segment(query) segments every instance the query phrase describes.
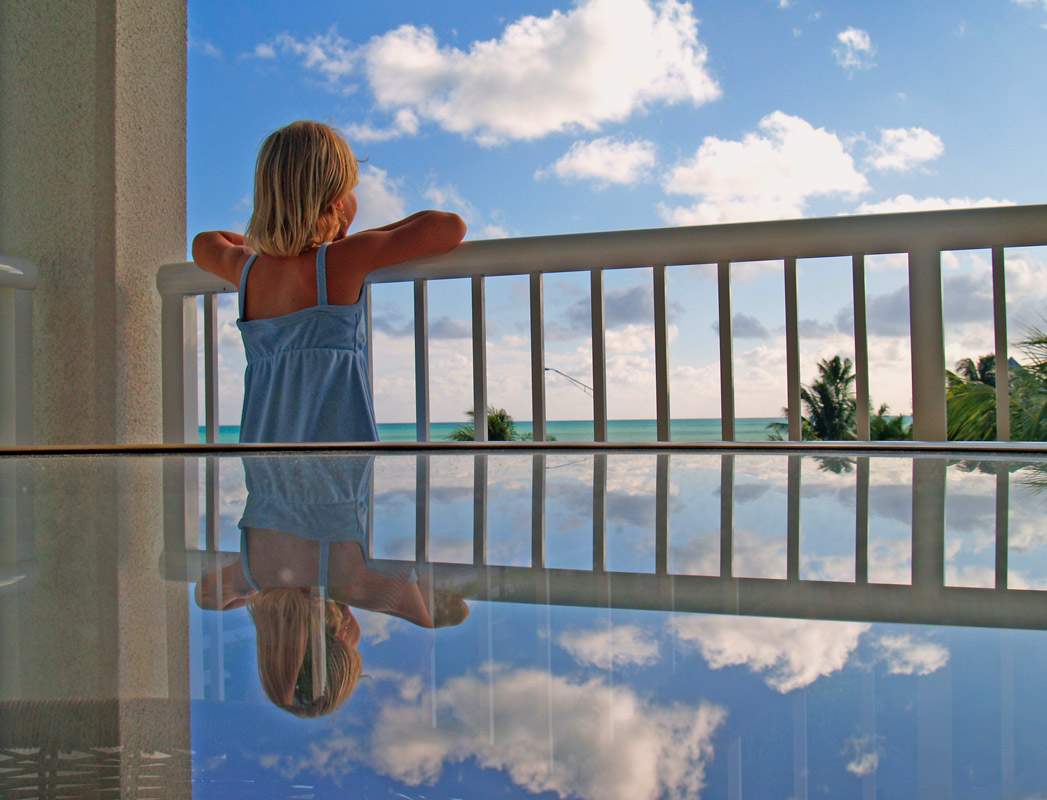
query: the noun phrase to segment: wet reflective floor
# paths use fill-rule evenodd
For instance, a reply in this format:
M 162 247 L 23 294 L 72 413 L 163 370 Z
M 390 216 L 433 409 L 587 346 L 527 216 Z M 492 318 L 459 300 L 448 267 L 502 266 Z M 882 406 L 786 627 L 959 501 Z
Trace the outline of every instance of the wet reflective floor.
M 814 797 L 1029 798 L 1047 794 L 1047 682 L 1047 458 L 959 460 L 929 456 L 530 451 L 503 453 L 0 458 L 0 797 L 388 798 L 799 798 Z

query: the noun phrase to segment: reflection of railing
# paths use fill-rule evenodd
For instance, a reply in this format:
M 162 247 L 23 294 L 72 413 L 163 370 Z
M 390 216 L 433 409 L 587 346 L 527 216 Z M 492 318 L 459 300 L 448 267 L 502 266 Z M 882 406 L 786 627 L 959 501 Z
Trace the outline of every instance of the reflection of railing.
M 32 323 L 32 293 L 37 283 L 37 271 L 35 265 L 23 258 L 0 255 L 0 446 L 29 445 L 32 439 L 32 350 L 31 345 Z
M 656 455 L 655 508 L 655 573 L 607 570 L 607 501 L 608 451 L 594 452 L 592 569 L 559 569 L 546 567 L 546 452 L 531 455 L 531 566 L 519 567 L 490 564 L 488 557 L 488 454 L 474 455 L 473 512 L 473 564 L 433 563 L 430 557 L 430 477 L 437 455 L 416 455 L 416 513 L 415 566 L 432 571 L 435 583 L 449 585 L 468 597 L 500 601 L 821 619 L 1024 628 L 1047 628 L 1047 592 L 1008 588 L 1008 556 L 1009 474 L 1005 468 L 997 471 L 995 498 L 995 584 L 992 589 L 945 586 L 945 516 L 946 460 L 940 456 L 913 454 L 912 471 L 911 583 L 903 586 L 869 582 L 869 519 L 870 459 L 876 457 L 860 451 L 850 453 L 855 465 L 854 545 L 855 569 L 853 581 L 800 580 L 802 456 L 793 452 L 788 458 L 786 563 L 784 579 L 737 577 L 734 568 L 735 453 L 720 454 L 720 563 L 718 576 L 677 575 L 670 571 L 670 471 L 675 454 L 662 451 Z M 195 581 L 203 574 L 235 560 L 238 554 L 218 551 L 216 537 L 209 533 L 206 550 L 185 550 L 178 542 L 190 539 L 176 530 L 169 537 L 162 568 L 169 579 Z
M 676 265 L 717 264 L 722 439 L 734 440 L 735 404 L 731 296 L 731 264 L 775 259 L 784 263 L 789 439 L 801 439 L 797 259 L 846 256 L 852 259 L 858 439 L 869 439 L 869 384 L 865 289 L 865 255 L 905 252 L 908 256 L 914 432 L 917 440 L 942 441 L 946 438 L 941 252 L 982 248 L 992 252 L 997 398 L 1000 439 L 1009 440 L 1004 247 L 1047 245 L 1047 205 L 734 224 L 468 242 L 442 257 L 404 264 L 372 275 L 371 282 L 414 281 L 416 414 L 419 441 L 429 441 L 429 401 L 427 280 L 470 277 L 472 285 L 473 408 L 487 408 L 485 277 L 526 273 L 530 278 L 532 418 L 535 441 L 545 441 L 544 325 L 543 274 L 570 271 L 590 271 L 591 284 L 594 439 L 607 441 L 607 387 L 603 269 L 651 267 L 653 284 L 657 431 L 658 441 L 670 440 L 670 415 L 666 267 Z M 162 266 L 156 282 L 163 298 L 164 428 L 166 442 L 196 441 L 198 420 L 196 393 L 196 294 L 205 296 L 205 413 L 208 440 L 213 442 L 217 428 L 216 292 L 233 292 L 236 288 L 185 263 Z M 486 426 L 476 425 L 477 440 L 486 438 Z

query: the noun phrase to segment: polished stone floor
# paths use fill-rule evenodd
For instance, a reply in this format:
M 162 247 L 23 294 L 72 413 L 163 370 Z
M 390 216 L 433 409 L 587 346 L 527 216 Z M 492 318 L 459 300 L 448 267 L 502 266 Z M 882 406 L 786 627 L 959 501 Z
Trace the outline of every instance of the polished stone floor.
M 544 452 L 161 455 L 0 458 L 0 797 L 589 798 L 895 797 L 1026 798 L 1047 794 L 1047 768 L 1041 755 L 1047 736 L 1047 458 L 1032 455 L 973 459 L 917 454 L 550 450 Z

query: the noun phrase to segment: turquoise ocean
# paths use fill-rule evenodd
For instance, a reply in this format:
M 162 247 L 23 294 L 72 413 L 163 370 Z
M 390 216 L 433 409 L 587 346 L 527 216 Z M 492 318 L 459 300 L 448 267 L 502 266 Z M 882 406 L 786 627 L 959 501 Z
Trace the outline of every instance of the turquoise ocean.
M 719 418 L 706 419 L 677 419 L 671 421 L 671 439 L 675 442 L 712 442 L 721 440 L 721 423 Z M 609 420 L 608 425 L 608 439 L 612 442 L 657 442 L 656 420 Z M 593 421 L 550 421 L 546 423 L 547 434 L 563 442 L 593 442 Z M 762 441 L 768 438 L 768 425 L 774 422 L 783 422 L 783 418 L 740 418 L 735 421 L 736 439 L 740 441 Z M 384 423 L 377 425 L 381 442 L 416 442 L 416 425 L 412 423 Z M 431 423 L 431 441 L 445 441 L 461 423 Z M 219 430 L 219 441 L 223 443 L 237 443 L 239 435 L 239 427 L 222 425 Z M 516 422 L 516 429 L 521 434 L 531 433 L 531 422 Z M 200 427 L 200 441 L 204 442 L 204 428 Z

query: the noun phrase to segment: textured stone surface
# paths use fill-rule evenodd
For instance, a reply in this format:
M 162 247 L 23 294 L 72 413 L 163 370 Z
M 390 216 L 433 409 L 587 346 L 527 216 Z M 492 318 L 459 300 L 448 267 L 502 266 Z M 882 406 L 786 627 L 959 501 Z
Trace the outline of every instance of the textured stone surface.
M 36 444 L 156 442 L 161 440 L 159 299 L 154 284 L 158 265 L 185 259 L 185 142 L 186 8 L 184 0 L 118 3 L 113 0 L 6 0 L 0 4 L 0 210 L 0 252 L 27 257 L 39 265 L 40 279 L 34 300 L 34 436 Z

